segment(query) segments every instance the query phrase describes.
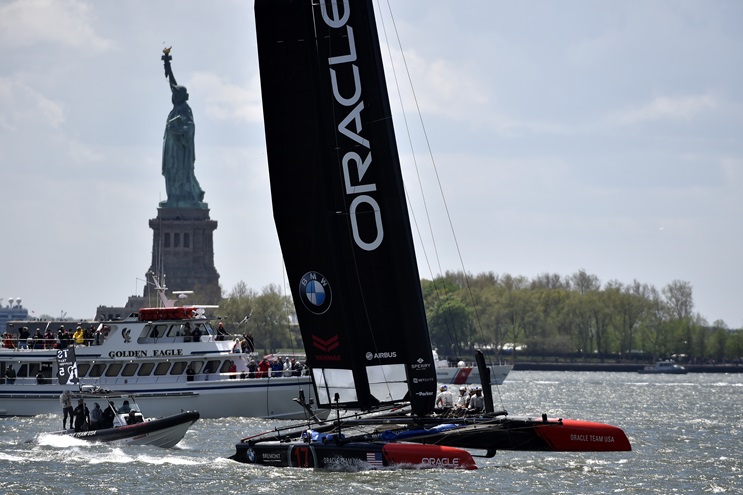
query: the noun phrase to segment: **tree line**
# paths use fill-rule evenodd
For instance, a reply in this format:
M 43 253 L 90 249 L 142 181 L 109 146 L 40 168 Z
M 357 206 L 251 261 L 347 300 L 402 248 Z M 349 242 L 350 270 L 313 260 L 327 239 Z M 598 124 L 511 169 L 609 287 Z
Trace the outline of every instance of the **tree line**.
M 580 270 L 572 275 L 542 274 L 532 279 L 507 274 L 499 275 L 492 272 L 470 275 L 460 272 L 449 272 L 432 280 L 423 279 L 421 284 L 432 343 L 441 356 L 471 356 L 475 348 L 487 348 L 530 356 L 554 356 L 608 359 L 634 359 L 651 360 L 674 357 L 683 362 L 734 362 L 743 358 L 743 331 L 730 331 L 722 320 L 709 325 L 701 315 L 694 312 L 693 291 L 690 283 L 676 280 L 660 289 L 637 281 L 627 285 L 614 280 L 603 285 L 596 276 Z M 304 352 L 291 297 L 285 294 L 277 284 L 264 287 L 260 293 L 239 282 L 218 304 L 229 333 L 240 334 L 252 333 L 257 348 L 268 353 L 286 349 Z

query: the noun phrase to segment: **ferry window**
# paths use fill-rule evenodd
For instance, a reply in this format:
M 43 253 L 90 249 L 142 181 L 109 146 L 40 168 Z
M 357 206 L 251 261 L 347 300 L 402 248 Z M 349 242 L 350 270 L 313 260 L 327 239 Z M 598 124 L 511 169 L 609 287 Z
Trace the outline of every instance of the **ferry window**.
M 154 373 L 156 375 L 163 375 L 167 374 L 168 370 L 169 370 L 171 365 L 170 362 L 162 362 L 157 365 L 157 366 Z
M 175 337 L 183 335 L 182 324 L 173 324 L 168 331 L 167 336 L 170 337 Z
M 157 338 L 165 336 L 165 334 L 167 330 L 167 325 L 165 324 L 159 324 L 154 326 L 154 329 L 150 332 L 149 336 L 153 338 Z
M 173 243 L 173 247 L 176 248 L 180 247 L 180 233 L 174 233 Z
M 123 376 L 133 376 L 135 373 L 138 367 L 138 363 L 129 363 L 125 365 L 121 374 Z
M 170 246 L 170 233 L 165 233 L 164 236 L 164 241 L 163 243 L 165 248 L 169 248 Z
M 199 361 L 195 361 L 190 363 L 196 374 L 200 373 L 203 365 L 203 362 Z
M 29 375 L 27 376 L 34 377 L 38 374 L 40 367 L 40 363 L 30 363 L 29 366 Z
M 122 363 L 112 363 L 108 368 L 106 371 L 105 375 L 108 377 L 114 377 L 118 376 L 120 371 L 122 367 Z
M 83 363 L 79 363 L 78 366 L 78 377 L 85 377 L 91 365 Z
M 92 365 L 89 375 L 91 377 L 100 377 L 103 373 L 106 367 L 106 365 L 102 363 L 98 363 Z M 78 371 L 78 376 L 80 376 L 79 369 Z
M 182 361 L 179 361 L 174 363 L 170 372 L 171 375 L 182 375 L 186 367 L 186 363 Z
M 190 248 L 190 234 L 188 233 L 184 233 L 183 238 L 183 247 L 186 248 Z
M 207 373 L 212 373 L 216 372 L 219 367 L 219 365 L 220 361 L 216 360 L 211 360 L 207 362 L 204 372 Z
M 155 365 L 151 362 L 146 362 L 141 364 L 141 366 L 137 374 L 139 376 L 146 376 L 150 375 Z
M 220 369 L 220 373 L 227 373 L 229 370 L 229 365 L 230 361 L 229 360 L 224 360 Z
M 20 378 L 21 377 L 25 377 L 29 376 L 27 372 L 27 364 L 22 364 L 17 371 L 17 375 L 16 376 Z

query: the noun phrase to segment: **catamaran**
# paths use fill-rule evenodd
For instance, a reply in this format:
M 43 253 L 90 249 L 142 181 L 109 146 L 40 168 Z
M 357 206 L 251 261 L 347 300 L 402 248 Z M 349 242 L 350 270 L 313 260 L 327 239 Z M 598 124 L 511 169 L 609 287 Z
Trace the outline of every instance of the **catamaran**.
M 314 421 L 277 429 L 240 440 L 232 459 L 247 463 L 280 466 L 327 468 L 352 464 L 367 468 L 419 466 L 473 469 L 475 465 L 468 449 L 481 449 L 491 456 L 499 449 L 599 451 L 631 449 L 622 429 L 599 423 L 543 417 L 510 418 L 505 411 L 494 412 L 491 395 L 486 411 L 457 416 L 435 411 L 437 377 L 430 341 L 371 0 L 255 0 L 255 10 L 267 152 L 274 216 L 319 408 L 336 408 L 336 418 L 326 423 Z M 487 369 L 482 365 L 483 391 L 491 393 Z M 360 414 L 340 416 L 341 408 L 359 410 Z

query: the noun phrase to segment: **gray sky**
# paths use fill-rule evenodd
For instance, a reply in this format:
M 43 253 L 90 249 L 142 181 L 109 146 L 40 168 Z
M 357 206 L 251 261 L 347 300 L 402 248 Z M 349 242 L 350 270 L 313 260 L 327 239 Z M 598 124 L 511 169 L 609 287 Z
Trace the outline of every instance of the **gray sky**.
M 742 252 L 743 125 L 743 3 L 734 0 L 611 2 L 586 1 L 391 0 L 395 25 L 384 7 L 383 54 L 399 61 L 398 35 L 417 99 L 410 97 L 404 66 L 395 67 L 407 112 L 419 107 L 467 271 L 533 276 L 544 273 L 570 275 L 583 268 L 604 282 L 636 280 L 660 288 L 677 279 L 692 284 L 696 312 L 710 322 L 721 319 L 734 329 L 743 326 Z M 109 2 L 78 0 L 1 0 L 0 7 L 0 191 L 5 210 L 1 248 L 0 298 L 20 297 L 34 313 L 92 318 L 98 305 L 122 305 L 129 295 L 140 294 L 151 259 L 152 233 L 147 224 L 166 195 L 160 160 L 164 123 L 172 104 L 160 57 L 163 46 L 173 46 L 173 69 L 179 83 L 187 86 L 196 124 L 196 173 L 218 228 L 214 236 L 216 265 L 226 292 L 241 280 L 257 290 L 270 283 L 283 284 L 284 273 L 271 212 L 265 157 L 252 1 L 246 0 L 176 0 Z M 434 271 L 462 269 L 441 206 L 416 113 L 406 115 L 441 262 L 431 260 Z M 413 210 L 422 231 L 427 232 L 410 146 L 397 94 L 391 92 L 398 141 Z M 419 245 L 421 276 L 431 277 Z M 434 252 L 427 233 L 422 240 L 430 256 Z M 395 77 L 388 67 L 388 84 L 394 91 Z

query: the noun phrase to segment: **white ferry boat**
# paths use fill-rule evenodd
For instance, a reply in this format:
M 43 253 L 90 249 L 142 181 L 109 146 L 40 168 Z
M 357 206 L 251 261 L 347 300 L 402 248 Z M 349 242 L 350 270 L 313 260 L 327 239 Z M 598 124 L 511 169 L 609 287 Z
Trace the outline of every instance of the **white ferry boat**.
M 440 360 L 437 353 L 434 349 L 433 354 L 436 367 L 437 382 L 444 384 L 464 385 L 477 384 L 481 384 L 481 378 L 476 364 L 459 361 L 456 366 L 450 366 L 447 360 Z M 491 383 L 501 386 L 514 366 L 505 364 L 489 364 Z
M 259 360 L 256 354 L 240 352 L 239 341 L 229 337 L 220 341 L 203 306 L 170 306 L 159 308 L 144 308 L 124 319 L 98 322 L 95 337 L 81 345 L 74 343 L 80 387 L 97 387 L 137 396 L 139 401 L 152 417 L 166 416 L 186 410 L 198 410 L 202 418 L 247 417 L 290 419 L 306 419 L 307 412 L 294 398 L 304 397 L 311 405 L 314 401 L 314 391 L 309 373 L 292 371 L 263 373 L 250 371 L 250 362 Z M 57 351 L 50 342 L 35 346 L 33 342 L 21 343 L 8 337 L 0 350 L 0 416 L 27 416 L 61 412 L 59 397 L 64 390 L 74 390 L 78 386 L 61 385 L 58 380 Z M 199 330 L 198 340 L 186 334 Z

